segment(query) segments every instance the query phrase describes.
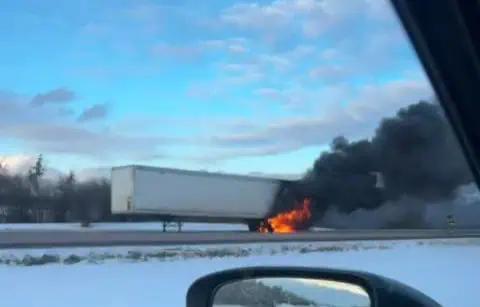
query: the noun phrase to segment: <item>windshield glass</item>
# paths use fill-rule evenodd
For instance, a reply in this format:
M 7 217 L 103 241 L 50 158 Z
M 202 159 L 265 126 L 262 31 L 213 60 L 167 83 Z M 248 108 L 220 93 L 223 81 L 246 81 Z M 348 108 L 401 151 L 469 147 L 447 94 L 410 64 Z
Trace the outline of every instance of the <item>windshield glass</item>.
M 261 252 L 242 246 L 238 250 L 189 247 L 199 243 L 258 243 L 288 233 L 308 241 L 324 230 L 323 238 L 339 239 L 336 229 L 439 229 L 445 232 L 479 227 L 480 197 L 458 142 L 416 55 L 398 19 L 388 1 L 379 0 L 167 1 L 42 1 L 1 1 L 0 21 L 0 248 L 65 248 L 56 253 L 0 252 L 0 265 L 103 263 L 107 258 L 130 262 L 245 256 L 283 252 L 282 248 Z M 159 251 L 122 249 L 117 253 L 109 248 L 90 253 L 88 245 L 138 245 L 175 244 Z M 369 239 L 381 232 L 346 232 L 344 239 Z M 345 247 L 288 247 L 284 250 L 316 252 L 323 248 L 334 251 Z M 123 297 L 111 305 L 105 296 L 97 302 L 119 307 L 134 302 Z M 184 272 L 185 283 L 202 274 Z M 21 299 L 8 306 L 28 306 Z M 141 291 L 141 282 L 126 286 Z M 134 232 L 151 232 L 149 239 Z M 63 271 L 58 277 L 67 279 L 70 273 Z M 163 231 L 180 232 L 166 237 Z M 67 246 L 81 248 L 73 253 Z
M 59 3 L 33 1 L 27 5 L 11 1 L 2 11 L 1 74 L 1 166 L 10 174 L 27 175 L 42 154 L 42 173 L 34 170 L 34 185 L 28 193 L 49 194 L 71 175 L 78 183 L 109 177 L 111 166 L 136 164 L 287 179 L 303 179 L 310 184 L 304 196 L 312 198 L 315 223 L 336 227 L 446 227 L 445 216 L 458 209 L 445 207 L 465 190 L 470 191 L 471 177 L 454 138 L 421 67 L 390 6 L 385 1 L 354 1 L 348 5 L 341 1 L 277 1 L 267 4 L 221 1 L 173 3 L 169 2 L 96 2 Z M 435 203 L 435 209 L 426 210 L 429 203 Z M 367 182 L 373 174 L 377 182 Z M 465 221 L 464 226 L 471 226 L 474 221 Z
M 306 178 L 311 183 L 305 193 L 313 202 L 315 223 L 341 227 L 397 227 L 446 226 L 445 216 L 458 210 L 448 206 L 460 191 L 475 191 L 467 185 L 472 180 L 451 130 L 435 100 L 435 96 L 413 51 L 390 6 L 385 1 L 355 1 L 351 4 L 332 1 L 278 1 L 262 4 L 243 2 L 213 1 L 208 4 L 159 2 L 82 2 L 74 3 L 32 2 L 28 6 L 8 0 L 1 19 L 1 59 L 1 159 L 3 168 L 11 174 L 26 175 L 41 154 L 43 170 L 35 181 L 49 182 L 54 189 L 70 172 L 78 182 L 110 177 L 110 167 L 137 164 L 288 179 Z M 365 175 L 376 175 L 377 183 L 369 186 Z M 427 210 L 426 203 L 435 203 L 435 209 Z M 464 226 L 471 226 L 475 222 L 464 220 Z M 382 196 L 374 187 L 381 184 Z

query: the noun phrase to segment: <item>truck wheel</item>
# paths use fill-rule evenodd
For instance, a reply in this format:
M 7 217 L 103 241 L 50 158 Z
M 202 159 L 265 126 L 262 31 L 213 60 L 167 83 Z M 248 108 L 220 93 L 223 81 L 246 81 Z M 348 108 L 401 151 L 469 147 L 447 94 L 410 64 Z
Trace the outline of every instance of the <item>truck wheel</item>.
M 251 220 L 247 221 L 248 228 L 250 232 L 257 232 L 260 226 L 261 222 L 261 220 Z

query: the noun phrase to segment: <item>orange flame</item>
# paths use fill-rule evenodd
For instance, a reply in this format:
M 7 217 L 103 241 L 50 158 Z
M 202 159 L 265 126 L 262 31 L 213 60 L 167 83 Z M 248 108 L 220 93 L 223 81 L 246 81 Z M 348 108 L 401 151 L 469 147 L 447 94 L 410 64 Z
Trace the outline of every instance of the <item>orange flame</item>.
M 311 199 L 305 198 L 302 203 L 297 203 L 294 209 L 286 212 L 281 213 L 271 218 L 267 219 L 266 223 L 265 223 L 259 227 L 259 231 L 262 232 L 287 233 L 293 233 L 299 230 L 299 228 L 303 226 L 311 217 Z

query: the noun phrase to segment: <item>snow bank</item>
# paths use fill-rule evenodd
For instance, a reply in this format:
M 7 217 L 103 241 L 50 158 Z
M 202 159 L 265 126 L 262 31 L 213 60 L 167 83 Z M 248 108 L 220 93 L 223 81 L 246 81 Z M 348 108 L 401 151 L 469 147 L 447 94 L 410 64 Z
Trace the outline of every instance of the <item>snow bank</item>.
M 178 257 L 169 259 L 151 259 L 147 261 L 123 259 L 111 259 L 96 263 L 83 261 L 74 265 L 52 264 L 37 266 L 0 265 L 0 286 L 3 306 L 35 307 L 136 306 L 146 307 L 153 306 L 185 306 L 185 296 L 188 286 L 197 278 L 213 271 L 236 267 L 262 265 L 287 265 L 338 268 L 364 270 L 393 278 L 408 284 L 433 297 L 444 306 L 477 307 L 477 302 L 480 250 L 480 239 L 475 239 L 430 240 L 391 242 L 354 242 L 335 243 L 329 242 L 305 244 L 255 244 L 227 246 L 234 254 L 201 257 L 181 258 L 181 251 L 187 251 L 189 246 L 177 247 Z M 87 255 L 91 253 L 111 252 L 119 254 L 134 250 L 145 253 L 160 250 L 151 247 L 112 248 L 92 248 L 37 250 L 12 250 L 2 252 L 15 256 L 46 253 L 55 254 L 60 257 L 67 254 Z M 224 250 L 226 246 L 205 246 L 197 250 Z M 250 250 L 250 254 L 242 254 L 242 250 Z
M 308 254 L 306 253 L 368 250 L 373 249 L 386 249 L 393 248 L 397 243 L 381 241 L 357 241 L 353 242 L 317 242 L 308 244 L 302 243 L 260 243 L 228 245 L 216 245 L 174 246 L 161 247 L 147 246 L 141 247 L 137 246 L 125 247 L 76 247 L 21 249 L 0 250 L 0 265 L 17 266 L 29 266 L 51 264 L 69 264 L 67 265 L 90 263 L 98 264 L 112 262 L 174 261 L 201 258 L 207 258 L 248 257 L 262 255 L 271 255 L 295 253 Z M 420 244 L 420 240 L 414 244 Z

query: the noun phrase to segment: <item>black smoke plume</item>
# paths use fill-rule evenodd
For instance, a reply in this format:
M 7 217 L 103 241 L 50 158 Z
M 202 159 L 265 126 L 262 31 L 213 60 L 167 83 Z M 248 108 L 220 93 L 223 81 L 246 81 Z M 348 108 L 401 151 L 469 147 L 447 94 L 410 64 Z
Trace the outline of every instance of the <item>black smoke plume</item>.
M 355 211 L 368 212 L 386 205 L 379 212 L 390 215 L 387 220 L 395 226 L 395 215 L 410 223 L 422 220 L 425 204 L 447 200 L 453 197 L 455 192 L 459 187 L 472 181 L 472 177 L 450 126 L 438 105 L 422 101 L 397 111 L 397 115 L 382 120 L 371 139 L 351 141 L 341 135 L 332 141 L 330 150 L 321 154 L 315 162 L 312 168 L 301 181 L 290 184 L 296 198 L 310 197 L 313 201 L 313 223 L 321 221 L 327 211 L 347 215 Z M 291 202 L 282 202 L 284 207 Z

